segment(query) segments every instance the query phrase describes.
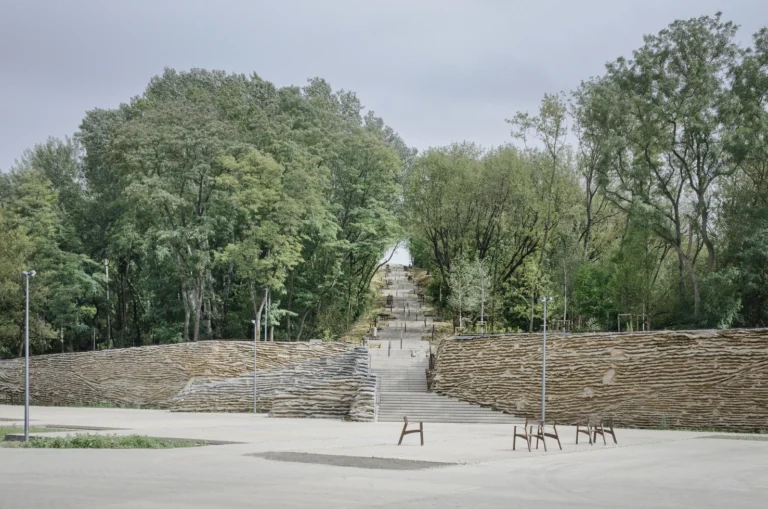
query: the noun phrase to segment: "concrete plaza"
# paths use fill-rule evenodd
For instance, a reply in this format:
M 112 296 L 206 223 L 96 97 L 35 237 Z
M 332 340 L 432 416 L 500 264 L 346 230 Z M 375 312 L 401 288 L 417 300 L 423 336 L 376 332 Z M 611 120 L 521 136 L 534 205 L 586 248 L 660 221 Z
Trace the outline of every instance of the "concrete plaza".
M 100 450 L 0 449 L 0 509 L 33 508 L 236 508 L 240 507 L 331 508 L 392 507 L 403 508 L 448 507 L 611 508 L 709 507 L 764 508 L 768 502 L 768 441 L 726 439 L 727 434 L 617 429 L 619 445 L 600 445 L 575 444 L 575 428 L 559 427 L 564 451 L 549 441 L 549 452 L 528 452 L 524 444 L 512 452 L 512 425 L 425 423 L 425 446 L 420 448 L 417 435 L 407 435 L 402 446 L 396 446 L 401 426 L 396 423 L 349 423 L 327 420 L 273 419 L 245 414 L 177 414 L 150 410 L 32 407 L 32 425 L 120 428 L 97 433 L 142 434 L 158 437 L 202 439 L 236 443 L 172 450 Z M 253 454 L 285 451 L 316 454 L 301 462 L 274 461 Z M 21 422 L 23 407 L 0 405 L 0 426 Z M 369 457 L 389 459 L 390 470 L 343 466 Z M 431 468 L 401 470 L 403 459 L 447 464 Z M 342 456 L 341 461 L 327 461 Z

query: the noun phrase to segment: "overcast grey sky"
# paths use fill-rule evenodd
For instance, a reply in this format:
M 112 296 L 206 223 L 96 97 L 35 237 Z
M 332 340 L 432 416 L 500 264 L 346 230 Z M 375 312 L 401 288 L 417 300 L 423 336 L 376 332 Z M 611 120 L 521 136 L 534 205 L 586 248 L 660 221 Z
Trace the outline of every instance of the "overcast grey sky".
M 535 109 L 542 93 L 573 89 L 581 80 L 602 73 L 603 64 L 642 45 L 642 34 L 656 32 L 673 20 L 724 11 L 724 16 L 743 26 L 739 36 L 746 42 L 760 26 L 768 24 L 768 0 L 562 0 L 475 0 L 322 0 L 314 1 L 206 0 L 94 0 L 0 0 L 0 169 L 7 169 L 24 149 L 49 137 L 74 133 L 85 111 L 96 107 L 111 108 L 142 92 L 151 77 L 167 67 L 182 69 L 198 67 L 241 73 L 255 72 L 279 86 L 304 84 L 309 77 L 321 76 L 338 89 L 355 90 L 365 106 L 374 110 L 401 134 L 407 143 L 420 149 L 466 139 L 490 146 L 510 140 L 504 120 L 519 110 Z

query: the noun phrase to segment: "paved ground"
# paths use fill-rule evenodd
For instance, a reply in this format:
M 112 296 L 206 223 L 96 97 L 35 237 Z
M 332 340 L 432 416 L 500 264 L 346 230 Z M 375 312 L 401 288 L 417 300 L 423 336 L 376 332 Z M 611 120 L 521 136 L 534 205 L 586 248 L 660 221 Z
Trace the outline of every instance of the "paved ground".
M 620 446 L 575 445 L 572 427 L 561 429 L 564 451 L 511 451 L 511 427 L 504 425 L 426 424 L 425 447 L 418 447 L 416 435 L 409 435 L 401 448 L 395 445 L 401 427 L 395 423 L 369 424 L 319 420 L 284 420 L 244 414 L 178 414 L 141 410 L 52 408 L 32 407 L 33 425 L 47 424 L 125 428 L 111 433 L 139 433 L 153 436 L 233 441 L 239 444 L 168 450 L 40 450 L 0 449 L 0 509 L 32 508 L 238 508 L 242 507 L 321 508 L 503 508 L 657 508 L 680 507 L 713 508 L 764 508 L 768 499 L 768 442 L 706 438 L 713 433 L 618 430 Z M 416 470 L 389 470 L 387 464 L 398 465 L 398 459 L 457 464 Z M 310 453 L 310 461 L 290 462 L 284 453 L 278 462 L 253 453 L 283 452 Z M 355 464 L 355 458 L 386 458 L 377 469 L 336 466 L 327 463 Z M 22 418 L 22 407 L 0 406 L 0 421 Z M 326 455 L 346 457 L 327 460 Z

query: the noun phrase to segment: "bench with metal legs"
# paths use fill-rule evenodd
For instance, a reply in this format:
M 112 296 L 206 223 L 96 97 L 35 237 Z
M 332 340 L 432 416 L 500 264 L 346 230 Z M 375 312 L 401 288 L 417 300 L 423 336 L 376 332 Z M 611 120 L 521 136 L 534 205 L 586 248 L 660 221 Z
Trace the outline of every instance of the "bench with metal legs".
M 415 433 L 419 433 L 420 437 L 421 445 L 422 447 L 424 445 L 423 422 L 419 422 L 419 428 L 417 429 L 407 430 L 409 422 L 407 417 L 404 417 L 404 424 L 403 429 L 401 433 L 398 445 L 401 445 L 405 435 Z
M 518 432 L 518 426 L 516 425 L 514 426 L 513 445 L 513 450 L 517 449 L 516 448 L 516 438 L 520 437 L 525 440 L 528 447 L 529 452 L 531 452 L 531 444 L 530 435 L 528 432 L 528 420 L 526 419 L 525 423 L 522 427 L 522 433 Z
M 531 429 L 532 431 L 534 426 L 536 426 L 536 434 L 530 433 L 530 439 L 536 438 L 536 449 L 538 449 L 539 441 L 543 442 L 545 453 L 547 450 L 546 441 L 546 437 L 557 439 L 556 440 L 561 451 L 562 447 L 556 427 L 556 423 L 552 423 L 552 432 L 546 432 L 546 424 L 542 421 L 530 421 Z
M 608 445 L 605 436 L 607 434 L 612 436 L 615 445 L 618 443 L 611 418 L 604 418 L 598 414 L 591 414 L 577 423 L 576 438 L 576 444 L 578 444 L 580 434 L 585 434 L 588 436 L 590 445 L 595 445 L 598 435 L 603 436 L 604 445 Z
M 608 434 L 612 436 L 614 444 L 618 444 L 613 426 L 612 419 L 605 419 L 607 420 L 600 419 L 599 424 L 592 426 L 593 438 L 593 442 L 596 442 L 598 434 L 602 436 L 605 445 L 607 445 L 605 435 Z
M 580 443 L 579 442 L 579 434 L 586 434 L 588 438 L 589 445 L 593 445 L 592 436 L 592 429 L 595 424 L 600 421 L 596 417 L 592 415 L 578 422 L 576 426 L 576 444 Z

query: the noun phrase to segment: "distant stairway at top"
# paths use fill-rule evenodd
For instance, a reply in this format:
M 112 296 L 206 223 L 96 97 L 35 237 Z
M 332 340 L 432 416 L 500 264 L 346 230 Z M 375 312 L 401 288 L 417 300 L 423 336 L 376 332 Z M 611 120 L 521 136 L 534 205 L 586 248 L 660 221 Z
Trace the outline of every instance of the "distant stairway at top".
M 448 423 L 475 423 L 504 424 L 523 422 L 520 418 L 453 398 L 427 392 L 426 371 L 428 367 L 428 343 L 421 340 L 421 335 L 425 333 L 423 315 L 417 320 L 418 301 L 414 292 L 414 285 L 408 281 L 403 266 L 393 266 L 389 277 L 393 282 L 392 287 L 383 289 L 382 294 L 394 296 L 393 314 L 396 320 L 390 321 L 387 327 L 381 329 L 377 340 L 370 342 L 380 348 L 371 348 L 371 370 L 380 377 L 380 402 L 378 420 L 384 422 L 402 422 L 404 415 L 412 421 Z M 408 332 L 400 333 L 404 321 Z M 404 307 L 411 310 L 410 314 L 403 311 Z

